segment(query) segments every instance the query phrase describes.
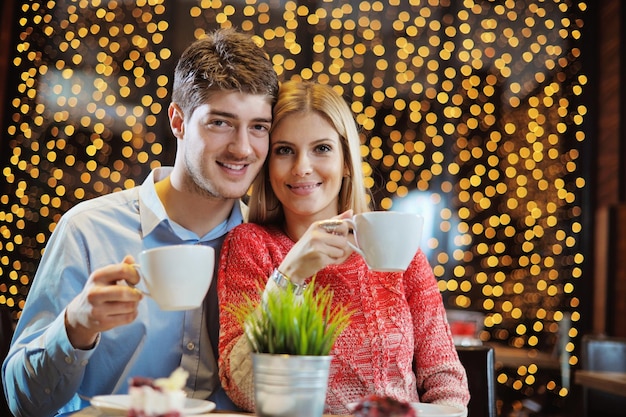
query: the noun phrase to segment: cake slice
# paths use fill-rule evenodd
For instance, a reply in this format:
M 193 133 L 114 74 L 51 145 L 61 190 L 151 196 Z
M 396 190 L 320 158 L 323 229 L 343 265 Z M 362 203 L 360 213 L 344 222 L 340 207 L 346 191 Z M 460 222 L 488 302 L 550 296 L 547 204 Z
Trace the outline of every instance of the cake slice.
M 183 389 L 187 380 L 188 374 L 184 369 L 178 368 L 167 378 L 154 379 L 142 377 L 137 377 L 131 378 L 129 390 L 130 400 L 130 406 L 127 415 L 129 417 L 182 417 L 186 398 L 186 394 Z
M 409 403 L 397 400 L 387 396 L 369 395 L 361 400 L 354 408 L 353 413 L 355 417 L 417 417 L 417 414 L 415 410 Z

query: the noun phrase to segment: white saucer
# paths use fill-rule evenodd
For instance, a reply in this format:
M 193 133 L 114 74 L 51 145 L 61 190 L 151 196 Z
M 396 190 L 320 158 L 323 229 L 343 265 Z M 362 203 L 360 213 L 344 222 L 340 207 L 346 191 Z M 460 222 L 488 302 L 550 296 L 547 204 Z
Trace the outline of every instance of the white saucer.
M 92 398 L 91 405 L 103 412 L 108 414 L 119 415 L 126 415 L 127 412 L 130 406 L 130 395 L 100 395 Z M 186 398 L 183 413 L 185 415 L 194 415 L 204 413 L 208 413 L 212 411 L 216 408 L 216 404 L 210 401 L 200 399 Z

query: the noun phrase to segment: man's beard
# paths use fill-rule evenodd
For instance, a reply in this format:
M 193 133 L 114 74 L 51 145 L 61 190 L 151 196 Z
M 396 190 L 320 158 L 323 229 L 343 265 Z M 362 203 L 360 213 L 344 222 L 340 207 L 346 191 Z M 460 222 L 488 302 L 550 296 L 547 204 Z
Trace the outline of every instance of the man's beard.
M 194 165 L 190 159 L 187 153 L 185 153 L 185 170 L 187 174 L 187 179 L 185 187 L 189 192 L 211 199 L 221 199 L 225 198 L 216 190 L 215 190 L 210 181 L 207 181 L 204 175 L 202 174 L 201 169 L 202 164 L 198 165 Z
M 220 200 L 241 198 L 246 192 L 242 193 L 242 195 L 230 196 L 225 195 L 217 189 L 213 183 L 202 174 L 201 169 L 202 164 L 198 165 L 192 164 L 189 157 L 185 154 L 185 169 L 188 175 L 187 176 L 188 180 L 186 186 L 189 192 L 209 199 Z

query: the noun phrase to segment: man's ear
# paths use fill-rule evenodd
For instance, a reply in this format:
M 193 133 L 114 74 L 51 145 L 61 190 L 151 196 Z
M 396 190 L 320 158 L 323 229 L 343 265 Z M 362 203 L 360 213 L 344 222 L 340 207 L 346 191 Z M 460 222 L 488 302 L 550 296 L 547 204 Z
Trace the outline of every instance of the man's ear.
M 183 139 L 184 133 L 184 115 L 182 109 L 175 103 L 170 103 L 168 110 L 168 114 L 171 128 L 172 132 L 177 139 Z

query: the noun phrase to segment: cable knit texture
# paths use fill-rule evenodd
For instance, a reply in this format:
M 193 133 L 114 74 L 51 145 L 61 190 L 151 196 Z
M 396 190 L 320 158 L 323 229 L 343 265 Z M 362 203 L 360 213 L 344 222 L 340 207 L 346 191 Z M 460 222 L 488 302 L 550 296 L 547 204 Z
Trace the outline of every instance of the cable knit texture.
M 316 276 L 316 287 L 330 286 L 334 292 L 333 303 L 350 306 L 355 312 L 349 326 L 337 340 L 331 353 L 334 357 L 331 365 L 325 413 L 349 415 L 348 405 L 369 394 L 387 395 L 403 401 L 412 402 L 420 401 L 466 407 L 469 400 L 466 373 L 458 358 L 446 318 L 441 295 L 431 268 L 424 254 L 419 250 L 405 273 L 383 273 L 370 271 L 362 258 L 354 252 L 342 265 L 331 265 L 319 271 Z M 228 236 L 223 247 L 218 277 L 218 294 L 221 306 L 244 303 L 244 294 L 255 300 L 260 300 L 259 288 L 264 289 L 270 274 L 280 263 L 295 243 L 278 229 L 249 223 L 236 227 Z M 232 315 L 222 309 L 220 316 L 221 323 L 219 367 L 222 384 L 231 399 L 243 409 L 254 411 L 254 397 L 249 344 L 245 338 L 240 324 Z

